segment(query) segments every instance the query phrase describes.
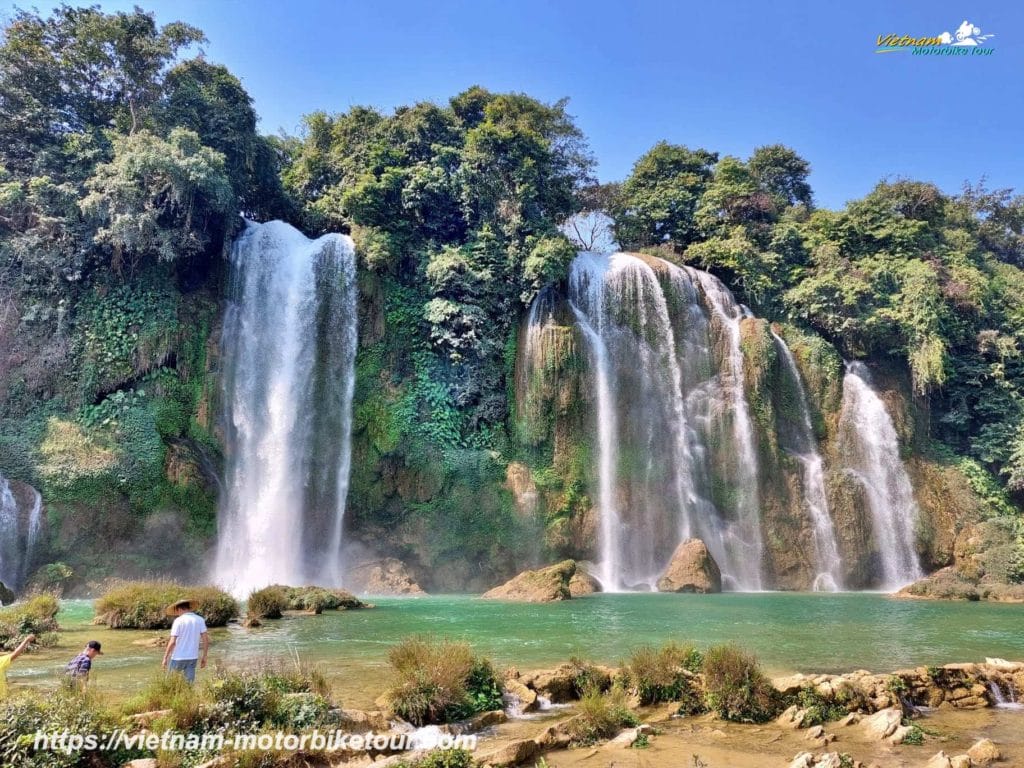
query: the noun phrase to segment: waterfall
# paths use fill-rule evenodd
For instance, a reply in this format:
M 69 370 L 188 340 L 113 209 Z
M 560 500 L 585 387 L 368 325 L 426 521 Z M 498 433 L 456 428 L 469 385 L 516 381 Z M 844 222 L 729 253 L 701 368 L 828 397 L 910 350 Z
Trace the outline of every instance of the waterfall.
M 1012 709 L 1024 709 L 1024 704 L 1016 702 L 1016 693 L 1012 681 L 1008 681 L 1007 686 L 1008 691 L 1005 696 L 1001 687 L 997 681 L 990 679 L 988 685 L 994 706 L 1001 708 Z
M 817 573 L 812 586 L 815 591 L 838 591 L 842 589 L 842 578 L 841 563 L 835 532 L 828 504 L 822 460 L 813 431 L 806 391 L 791 351 L 783 339 L 772 331 L 772 335 L 779 351 L 795 393 L 799 419 L 796 425 L 797 429 L 791 438 L 793 444 L 790 453 L 801 463 L 804 503 L 814 529 L 814 550 Z
M 357 342 L 355 260 L 352 240 L 333 233 L 312 241 L 284 222 L 248 223 L 231 251 L 229 292 L 223 332 L 226 445 L 226 479 L 218 523 L 217 579 L 238 594 L 269 584 L 340 583 L 342 534 L 351 458 L 351 412 Z
M 28 571 L 32 563 L 32 558 L 39 540 L 42 527 L 42 497 L 36 490 L 23 485 L 32 495 L 30 504 L 24 513 L 11 483 L 0 473 L 0 581 L 13 591 L 22 588 L 29 575 Z
M 610 256 L 583 252 L 572 263 L 569 281 L 569 302 L 587 346 L 596 402 L 597 492 L 600 561 L 596 575 L 605 591 L 653 588 L 678 542 L 693 535 L 703 538 L 731 587 L 760 590 L 763 555 L 753 427 L 743 388 L 739 327 L 743 312 L 723 285 L 707 273 L 681 268 L 659 259 L 619 253 Z M 713 501 L 715 482 L 729 485 L 731 501 L 726 509 Z M 715 443 L 732 456 L 723 474 L 707 446 Z
M 879 568 L 879 584 L 883 589 L 895 590 L 920 578 L 922 573 L 915 547 L 914 529 L 919 513 L 910 481 L 900 456 L 898 438 L 892 420 L 881 399 L 872 387 L 868 368 L 861 362 L 848 362 L 843 382 L 843 396 L 840 420 L 840 452 L 846 463 L 846 468 L 862 485 L 870 513 Z

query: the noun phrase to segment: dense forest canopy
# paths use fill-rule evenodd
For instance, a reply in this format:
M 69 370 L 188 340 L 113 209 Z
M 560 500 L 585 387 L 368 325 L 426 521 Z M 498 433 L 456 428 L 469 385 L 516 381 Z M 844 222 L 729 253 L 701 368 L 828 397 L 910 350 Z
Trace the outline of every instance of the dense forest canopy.
M 581 211 L 608 215 L 622 248 L 643 249 L 715 272 L 762 316 L 820 333 L 848 358 L 875 357 L 906 366 L 917 397 L 930 408 L 933 450 L 969 459 L 973 480 L 1002 510 L 1024 493 L 1024 197 L 978 184 L 952 196 L 923 181 L 889 179 L 838 212 L 816 208 L 808 181 L 811 166 L 792 149 L 776 144 L 759 147 L 746 159 L 661 142 L 640 158 L 622 183 L 597 185 L 587 143 L 563 101 L 548 105 L 520 93 L 495 93 L 474 85 L 445 104 L 420 103 L 386 114 L 369 107 L 308 115 L 301 136 L 261 136 L 252 101 L 235 75 L 200 56 L 185 58 L 205 37 L 188 24 L 157 25 L 151 13 L 62 7 L 49 16 L 20 10 L 5 28 L 0 53 L 0 461 L 3 473 L 35 483 L 54 501 L 127 508 L 135 515 L 171 508 L 187 509 L 189 531 L 210 533 L 215 497 L 199 481 L 168 471 L 181 448 L 217 456 L 215 360 L 210 358 L 226 250 L 245 217 L 286 219 L 310 234 L 350 232 L 357 242 L 364 291 L 382 304 L 387 334 L 363 332 L 355 425 L 370 432 L 374 457 L 486 449 L 509 459 L 523 451 L 508 423 L 517 326 L 526 307 L 544 286 L 563 283 L 578 246 L 559 227 Z

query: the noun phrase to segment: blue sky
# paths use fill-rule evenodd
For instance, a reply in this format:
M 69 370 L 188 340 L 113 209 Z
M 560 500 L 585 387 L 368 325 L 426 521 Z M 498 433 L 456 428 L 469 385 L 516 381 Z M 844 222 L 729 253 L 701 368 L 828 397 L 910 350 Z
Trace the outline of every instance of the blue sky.
M 209 38 L 207 57 L 230 67 L 254 98 L 264 132 L 298 131 L 302 115 L 319 108 L 333 113 L 361 103 L 385 109 L 420 100 L 442 101 L 475 82 L 493 90 L 520 90 L 546 101 L 569 97 L 569 109 L 589 139 L 603 182 L 625 178 L 636 158 L 659 139 L 746 157 L 755 146 L 782 141 L 812 162 L 812 182 L 819 205 L 834 207 L 866 193 L 884 176 L 906 176 L 934 181 L 949 192 L 986 176 L 991 187 L 1024 187 L 1024 4 L 1008 1 L 959 3 L 931 0 L 892 2 L 733 2 L 478 0 L 413 2 L 301 0 L 169 0 L 99 2 L 106 10 L 127 9 L 136 4 L 154 12 L 161 23 L 178 19 L 200 26 Z M 923 58 L 906 53 L 874 54 L 876 36 L 891 33 L 919 36 L 953 32 L 966 18 L 991 35 L 995 52 L 989 57 Z M 0 17 L 9 17 L 11 2 L 0 0 Z M 43 11 L 53 4 L 34 0 Z

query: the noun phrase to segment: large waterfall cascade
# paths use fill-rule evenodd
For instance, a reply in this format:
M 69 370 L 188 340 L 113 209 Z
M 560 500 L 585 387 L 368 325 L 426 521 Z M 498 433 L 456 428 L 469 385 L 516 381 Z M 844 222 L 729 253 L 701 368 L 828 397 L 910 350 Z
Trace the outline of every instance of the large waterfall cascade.
M 789 452 L 801 463 L 802 486 L 804 505 L 813 526 L 814 555 L 817 571 L 812 587 L 816 591 L 837 591 L 843 588 L 841 560 L 834 527 L 828 503 L 823 460 L 818 448 L 812 425 L 811 415 L 805 388 L 793 355 L 784 340 L 772 331 L 772 335 L 795 393 L 799 420 L 791 437 L 792 445 Z
M 758 494 L 758 465 L 752 421 L 744 393 L 739 325 L 745 313 L 719 281 L 707 273 L 676 266 L 659 259 L 620 253 L 608 255 L 583 252 L 571 264 L 568 299 L 587 346 L 594 381 L 600 553 L 598 577 L 606 591 L 652 588 L 679 541 L 692 535 L 704 539 L 731 589 L 760 590 L 764 556 Z M 714 498 L 715 479 L 728 484 L 732 492 L 726 508 Z M 722 447 L 715 456 L 708 448 L 713 443 Z
M 215 569 L 217 580 L 239 594 L 267 584 L 340 583 L 343 524 L 351 458 L 351 417 L 357 343 L 356 274 L 354 247 L 349 237 L 332 233 L 311 241 L 288 224 L 277 221 L 263 224 L 249 223 L 232 248 L 230 287 L 223 334 L 227 474 L 218 522 L 218 548 Z
M 42 526 L 42 499 L 40 494 L 31 488 L 32 498 L 26 512 L 23 512 L 10 482 L 0 473 L 0 581 L 9 588 L 16 590 L 22 587 L 29 575 L 28 570 L 31 564 L 33 554 L 38 543 Z
M 874 542 L 878 560 L 880 588 L 895 590 L 923 576 L 915 545 L 915 528 L 919 515 L 910 480 L 900 456 L 897 432 L 884 403 L 872 386 L 870 373 L 862 362 L 847 362 L 843 384 L 843 398 L 840 419 L 841 453 L 846 463 L 846 468 L 859 482 L 863 488 L 871 518 Z

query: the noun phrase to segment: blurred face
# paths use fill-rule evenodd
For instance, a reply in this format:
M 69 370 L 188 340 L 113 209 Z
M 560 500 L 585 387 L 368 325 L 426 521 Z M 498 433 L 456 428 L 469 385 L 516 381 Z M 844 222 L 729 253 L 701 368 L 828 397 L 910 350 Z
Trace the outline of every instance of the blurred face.
M 93 648 L 87 648 L 84 653 L 91 659 L 95 658 L 98 654 L 97 650 Z

